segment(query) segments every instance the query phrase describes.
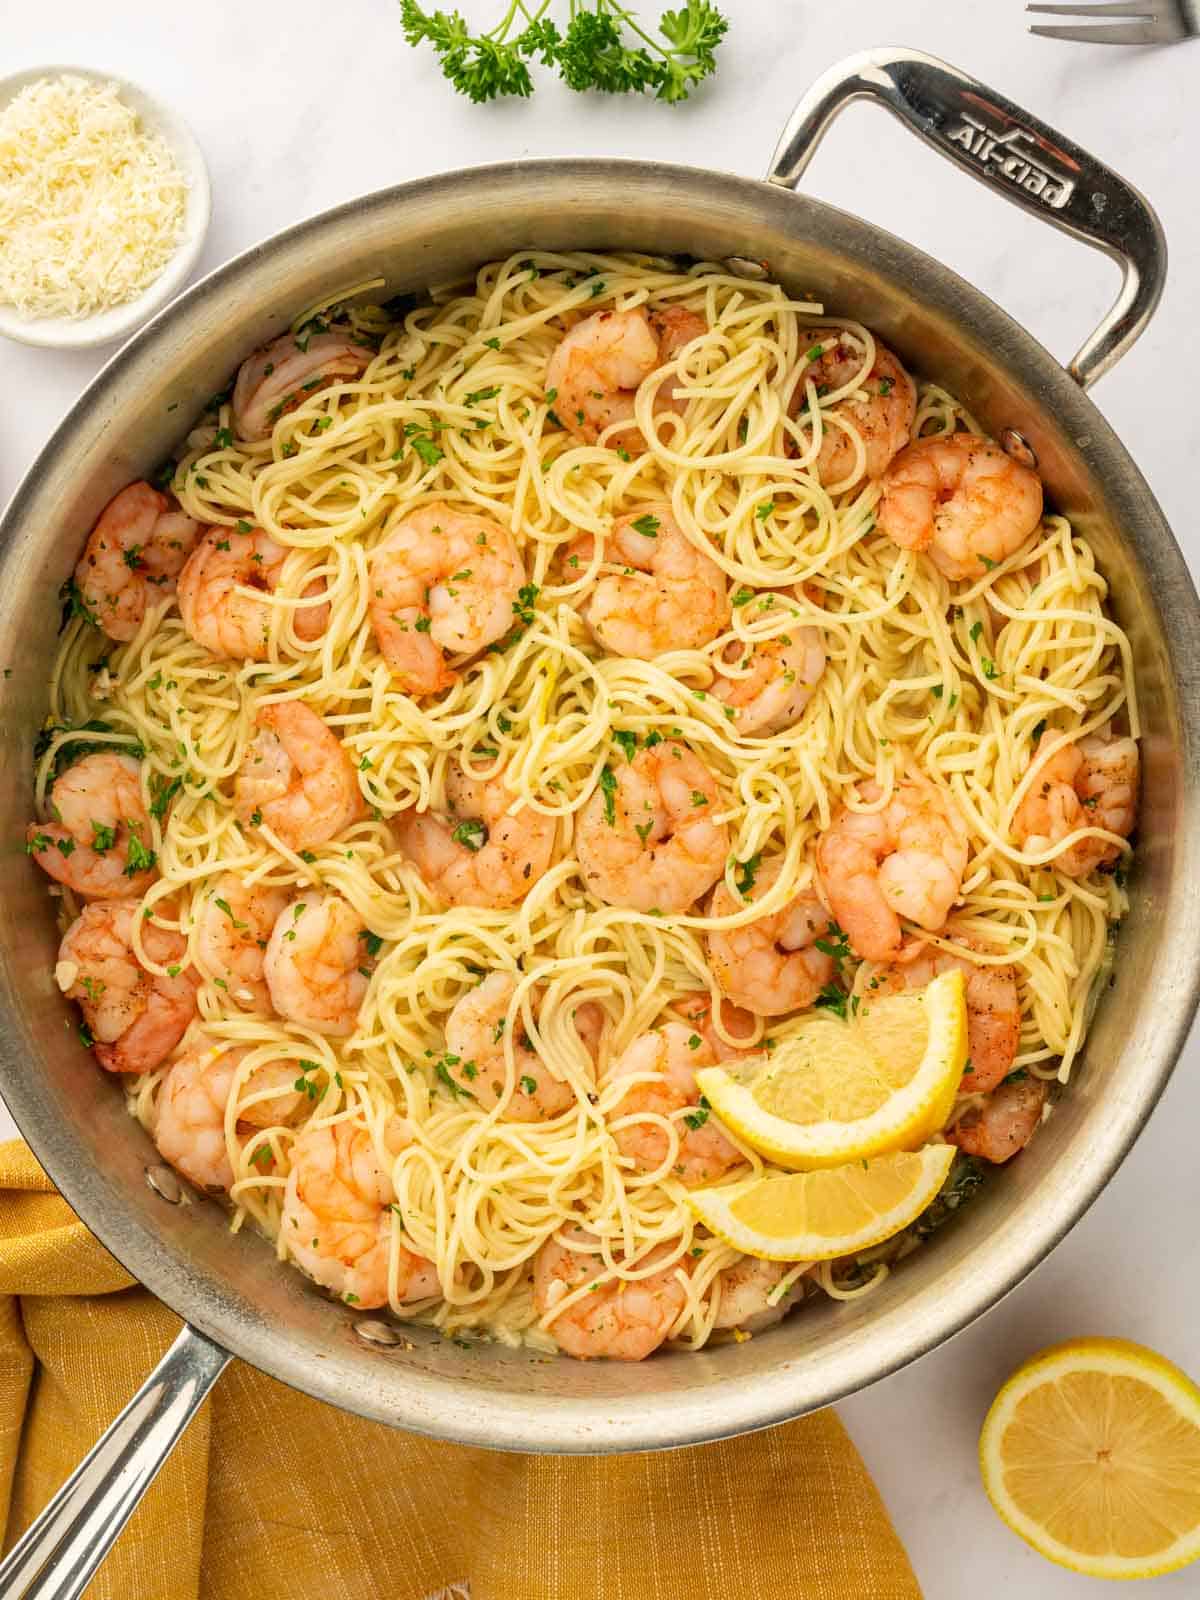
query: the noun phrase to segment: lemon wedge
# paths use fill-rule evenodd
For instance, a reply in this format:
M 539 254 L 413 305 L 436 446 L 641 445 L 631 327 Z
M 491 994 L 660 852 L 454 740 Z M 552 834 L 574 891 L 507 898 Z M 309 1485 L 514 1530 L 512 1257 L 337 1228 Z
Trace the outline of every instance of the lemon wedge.
M 1120 1339 L 1085 1338 L 1050 1347 L 1031 1358 L 1003 1386 L 989 1410 L 979 1442 L 984 1485 L 997 1511 L 1013 1530 L 1048 1559 L 1089 1576 L 1111 1579 L 1141 1578 L 1175 1570 L 1200 1557 L 1200 1388 L 1169 1361 L 1140 1345 Z
M 729 1245 L 755 1257 L 790 1261 L 831 1259 L 865 1249 L 886 1240 L 913 1222 L 937 1196 L 955 1156 L 955 1146 L 941 1144 L 809 1172 L 768 1175 L 741 1183 L 690 1191 L 686 1201 L 702 1223 Z
M 702 1069 L 696 1074 L 699 1088 L 720 1120 L 756 1151 L 783 1167 L 804 1171 L 866 1159 L 883 1152 L 916 1149 L 941 1128 L 948 1117 L 966 1061 L 967 1033 L 963 975 L 957 970 L 936 976 L 925 989 L 864 1002 L 844 1020 L 826 1010 L 809 1013 L 772 1053 Z

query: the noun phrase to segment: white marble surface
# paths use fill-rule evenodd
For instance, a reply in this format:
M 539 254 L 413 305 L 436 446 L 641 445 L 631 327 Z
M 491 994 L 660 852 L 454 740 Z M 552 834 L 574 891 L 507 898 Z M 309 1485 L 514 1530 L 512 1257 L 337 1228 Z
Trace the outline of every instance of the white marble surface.
M 216 209 L 203 269 L 309 213 L 398 180 L 489 160 L 564 154 L 654 156 L 760 175 L 798 90 L 840 56 L 872 44 L 905 43 L 939 53 L 1025 104 L 1113 163 L 1159 208 L 1172 252 L 1172 278 L 1154 326 L 1095 396 L 1148 475 L 1193 563 L 1200 563 L 1192 506 L 1200 429 L 1200 327 L 1194 312 L 1200 230 L 1193 166 L 1183 156 L 1181 131 L 1196 120 L 1200 44 L 1155 52 L 1060 45 L 1025 35 L 1020 0 L 836 0 L 724 0 L 734 24 L 717 81 L 686 108 L 572 95 L 547 80 L 532 101 L 479 109 L 458 98 L 403 41 L 394 0 L 209 0 L 203 7 L 165 6 L 158 0 L 58 0 L 54 6 L 5 6 L 0 65 L 7 70 L 53 61 L 108 66 L 163 93 L 190 119 L 211 164 Z M 1097 1586 L 1040 1561 L 994 1518 L 979 1486 L 974 1443 L 985 1406 L 1008 1370 L 1043 1343 L 1073 1334 L 1114 1332 L 1150 1343 L 1200 1374 L 1200 1259 L 1195 1221 L 1200 1193 L 1194 1131 L 1200 1123 L 1200 1050 L 1194 1041 L 1149 1129 L 1106 1193 L 1049 1262 L 989 1316 L 940 1351 L 840 1408 L 879 1483 L 930 1600 L 987 1600 L 1016 1593 L 1044 1600 L 1072 1600 Z M 1102 259 L 1001 204 L 907 141 L 873 108 L 853 108 L 830 136 L 807 181 L 810 191 L 905 235 L 979 284 L 1064 358 L 1074 350 L 1115 288 L 1115 271 Z M 0 342 L 0 499 L 5 499 L 55 423 L 104 355 L 40 353 Z M 1196 1570 L 1145 1584 L 1146 1595 L 1197 1595 Z M 477 18 L 499 12 L 496 0 L 459 0 Z

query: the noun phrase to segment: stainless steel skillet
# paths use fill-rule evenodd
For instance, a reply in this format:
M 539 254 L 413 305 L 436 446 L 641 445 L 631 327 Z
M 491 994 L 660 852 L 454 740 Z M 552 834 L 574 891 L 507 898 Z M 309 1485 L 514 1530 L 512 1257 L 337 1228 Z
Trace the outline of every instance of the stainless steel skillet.
M 1200 609 L 1181 554 L 1132 458 L 1082 391 L 1130 347 L 1154 310 L 1165 273 L 1165 248 L 1154 214 L 1132 187 L 1072 143 L 974 80 L 924 55 L 888 48 L 853 58 L 821 78 L 795 112 L 764 183 L 652 162 L 548 161 L 468 170 L 384 191 L 315 218 L 258 246 L 195 286 L 113 359 L 56 432 L 0 522 L 0 662 L 12 668 L 1 730 L 0 839 L 0 1089 L 42 1163 L 82 1218 L 130 1270 L 186 1321 L 174 1349 L 0 1569 L 1 1595 L 77 1595 L 231 1353 L 324 1400 L 392 1425 L 499 1449 L 607 1452 L 684 1445 L 774 1423 L 833 1401 L 929 1351 L 999 1299 L 1050 1251 L 1113 1174 L 1163 1089 L 1194 1012 L 1200 963 L 1200 905 L 1196 904 Z M 32 735 L 42 718 L 58 613 L 57 593 L 98 510 L 119 486 L 151 468 L 245 353 L 331 286 L 382 275 L 393 293 L 456 277 L 483 260 L 525 247 L 583 246 L 762 259 L 787 286 L 816 290 L 831 310 L 869 322 L 916 370 L 945 382 L 997 434 L 1016 428 L 1034 451 L 1051 497 L 1093 541 L 1134 649 L 1143 698 L 1145 791 L 1138 862 L 1113 990 L 1102 999 L 1078 1080 L 1032 1148 L 866 1304 L 813 1306 L 755 1341 L 628 1366 L 539 1361 L 499 1346 L 460 1347 L 417 1329 L 399 1343 L 387 1325 L 323 1298 L 249 1235 L 230 1236 L 222 1212 L 182 1190 L 81 1048 L 52 979 L 56 936 L 43 882 L 18 849 L 30 803 Z M 1067 370 L 977 289 L 920 251 L 850 215 L 791 193 L 833 115 L 855 98 L 870 98 L 979 182 L 1114 258 L 1124 273 L 1119 299 Z

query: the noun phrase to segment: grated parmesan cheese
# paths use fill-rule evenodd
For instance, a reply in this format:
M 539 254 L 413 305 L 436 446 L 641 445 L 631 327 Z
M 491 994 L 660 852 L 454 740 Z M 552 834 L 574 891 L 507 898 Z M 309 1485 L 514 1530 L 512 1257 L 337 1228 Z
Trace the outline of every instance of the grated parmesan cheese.
M 29 84 L 0 113 L 0 304 L 12 305 L 25 317 L 80 318 L 121 304 L 137 296 L 162 272 L 179 245 L 184 226 L 187 184 L 165 139 L 141 130 L 137 113 L 120 99 L 116 85 L 66 75 Z

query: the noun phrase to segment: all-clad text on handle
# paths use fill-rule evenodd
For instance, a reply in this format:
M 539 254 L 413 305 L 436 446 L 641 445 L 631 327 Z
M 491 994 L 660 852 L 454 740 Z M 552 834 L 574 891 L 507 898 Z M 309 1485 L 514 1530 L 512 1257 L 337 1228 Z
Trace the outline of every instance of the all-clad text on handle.
M 879 48 L 849 58 L 823 74 L 798 105 L 781 137 L 768 173 L 769 181 L 795 188 L 831 121 L 852 100 L 876 100 L 940 154 L 1008 199 L 1109 256 L 1122 268 L 1122 285 L 1115 304 L 1069 364 L 1068 371 L 1085 388 L 1113 366 L 1142 333 L 1158 303 L 1166 275 L 1166 245 L 1157 216 L 1140 192 L 1095 157 L 1003 96 L 935 57 L 902 48 Z

